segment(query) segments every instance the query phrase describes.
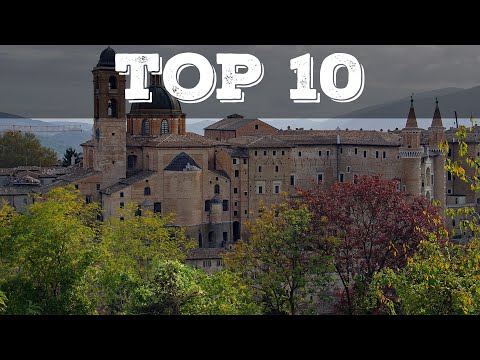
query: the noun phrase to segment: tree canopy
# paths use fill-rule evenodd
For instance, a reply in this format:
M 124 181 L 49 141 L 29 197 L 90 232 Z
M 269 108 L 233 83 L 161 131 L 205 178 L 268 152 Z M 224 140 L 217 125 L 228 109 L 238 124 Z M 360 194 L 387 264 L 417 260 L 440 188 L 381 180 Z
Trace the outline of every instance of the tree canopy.
M 31 133 L 22 133 L 18 131 L 6 131 L 0 133 L 0 168 L 5 168 L 21 166 L 54 166 L 57 162 L 57 156 L 54 150 L 43 147 L 38 139 Z

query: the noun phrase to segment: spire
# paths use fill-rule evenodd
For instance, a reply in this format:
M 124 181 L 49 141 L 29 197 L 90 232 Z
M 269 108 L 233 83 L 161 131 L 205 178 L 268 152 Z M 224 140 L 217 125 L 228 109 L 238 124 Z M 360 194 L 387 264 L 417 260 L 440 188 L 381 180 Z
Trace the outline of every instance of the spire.
M 418 128 L 416 117 L 413 104 L 414 100 L 413 101 L 413 96 L 414 94 L 412 92 L 410 103 L 411 101 L 411 104 L 407 120 L 406 127 L 407 128 Z
M 438 103 L 438 98 L 436 98 L 436 106 L 433 117 L 431 127 L 442 127 L 443 129 L 443 124 L 439 108 Z

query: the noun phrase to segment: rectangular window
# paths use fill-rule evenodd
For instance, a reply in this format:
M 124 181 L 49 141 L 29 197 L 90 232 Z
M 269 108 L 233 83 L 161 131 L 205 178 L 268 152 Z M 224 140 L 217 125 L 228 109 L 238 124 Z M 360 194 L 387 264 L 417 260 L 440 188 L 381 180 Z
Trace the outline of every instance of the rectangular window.
M 223 232 L 223 241 L 226 241 L 224 242 L 228 241 L 228 232 Z
M 384 160 L 386 157 L 386 153 L 387 152 L 383 151 L 383 156 Z
M 403 185 L 402 188 L 403 192 L 406 192 L 406 185 Z
M 302 155 L 301 151 L 299 151 L 298 154 L 299 157 L 303 156 Z
M 120 202 L 120 208 L 124 208 L 124 202 Z
M 235 208 L 238 204 L 238 202 L 236 200 L 234 203 Z
M 277 166 L 275 166 L 275 172 L 279 172 L 279 167 Z
M 257 156 L 257 151 L 256 152 L 255 150 L 254 155 Z
M 247 159 L 243 159 L 243 164 L 247 164 Z
M 267 151 L 264 151 L 264 156 L 268 155 L 267 154 Z
M 206 200 L 205 202 L 204 209 L 206 211 L 210 211 L 210 200 Z
M 246 192 L 245 190 L 244 195 L 247 196 L 247 191 Z
M 273 181 L 273 182 L 272 186 L 273 184 L 272 190 L 274 194 L 280 194 L 281 190 L 281 181 Z
M 265 187 L 266 183 L 265 181 L 256 181 L 255 186 L 257 195 L 258 194 L 264 194 L 266 189 Z
M 258 168 L 258 172 L 262 172 L 262 166 L 259 166 Z
M 91 195 L 87 195 L 85 199 L 87 204 L 89 204 L 93 202 L 92 196 Z
M 273 156 L 276 156 L 276 151 L 273 151 Z
M 319 151 L 318 154 L 321 158 L 322 155 L 322 151 Z
M 434 176 L 432 173 L 431 178 L 431 183 L 433 186 L 434 182 Z
M 244 210 L 244 214 L 247 215 L 248 214 L 247 210 Z
M 328 149 L 326 152 L 326 156 L 329 157 L 330 156 L 330 152 Z
M 347 166 L 347 173 L 350 173 L 350 169 L 351 170 L 350 166 Z
M 120 192 L 120 198 L 123 198 L 124 197 L 124 193 L 122 192 Z
M 364 151 L 364 158 L 368 157 L 367 156 L 367 151 Z
M 79 185 L 77 184 L 75 184 L 75 189 L 79 190 L 77 189 L 79 189 Z
M 234 188 L 233 191 L 234 189 L 234 194 L 237 194 L 238 192 L 238 188 Z
M 234 216 L 238 216 L 238 211 L 235 210 L 234 212 Z
M 452 176 L 451 172 L 448 171 L 447 174 L 447 178 L 448 180 L 452 180 Z
M 239 177 L 239 170 L 235 170 L 235 171 L 234 175 L 235 173 L 235 177 Z
M 379 152 L 377 150 L 375 153 L 375 156 L 378 160 L 379 156 Z
M 318 175 L 317 173 L 317 183 L 322 183 L 323 181 L 323 173 L 319 173 Z
M 355 155 L 359 154 L 358 153 L 358 148 L 355 148 L 354 151 Z
M 448 189 L 447 192 L 449 194 L 453 193 L 452 192 L 452 189 Z
M 343 154 L 343 148 L 340 148 L 340 153 Z
M 154 213 L 161 213 L 161 202 L 155 202 L 154 205 Z
M 452 148 L 449 148 L 448 153 L 448 157 L 451 157 L 452 154 L 451 149 Z
M 100 189 L 101 184 L 100 186 L 100 184 L 96 184 L 96 190 L 99 191 Z
M 219 267 L 223 266 L 223 260 L 217 260 L 217 267 Z
M 295 175 L 291 175 L 290 178 L 290 185 L 293 185 L 291 186 L 295 185 Z
M 344 181 L 344 173 L 340 173 L 339 176 L 339 181 L 343 183 Z
M 285 155 L 285 151 L 282 151 L 282 156 Z
M 229 201 L 227 200 L 223 200 L 222 204 L 223 206 L 223 211 L 228 211 L 229 207 Z
M 233 162 L 234 165 L 237 164 L 237 159 L 235 158 L 234 157 Z

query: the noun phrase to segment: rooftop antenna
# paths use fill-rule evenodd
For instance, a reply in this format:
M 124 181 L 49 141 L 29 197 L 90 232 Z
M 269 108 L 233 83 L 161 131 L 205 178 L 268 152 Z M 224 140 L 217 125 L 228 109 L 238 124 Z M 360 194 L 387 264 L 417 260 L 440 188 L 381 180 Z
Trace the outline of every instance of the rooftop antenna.
M 458 112 L 454 111 L 455 116 L 456 128 L 458 128 L 458 120 L 457 113 Z

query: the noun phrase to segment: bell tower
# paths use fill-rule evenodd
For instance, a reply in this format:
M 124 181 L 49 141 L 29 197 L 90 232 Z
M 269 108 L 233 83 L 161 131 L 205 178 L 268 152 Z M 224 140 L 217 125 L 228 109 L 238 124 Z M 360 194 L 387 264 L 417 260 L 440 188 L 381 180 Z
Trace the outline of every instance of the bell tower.
M 405 128 L 402 130 L 403 146 L 400 148 L 399 153 L 402 163 L 402 191 L 406 192 L 407 196 L 415 196 L 421 194 L 421 160 L 424 150 L 420 143 L 421 129 L 418 128 L 417 121 L 413 104 L 413 93 L 410 100 L 411 104 Z
M 94 99 L 94 116 L 93 139 L 94 145 L 93 168 L 103 174 L 101 187 L 103 188 L 111 185 L 126 177 L 126 126 L 125 103 L 125 77 L 115 71 L 115 56 L 116 52 L 110 46 L 101 52 L 99 61 L 92 71 L 93 75 Z

